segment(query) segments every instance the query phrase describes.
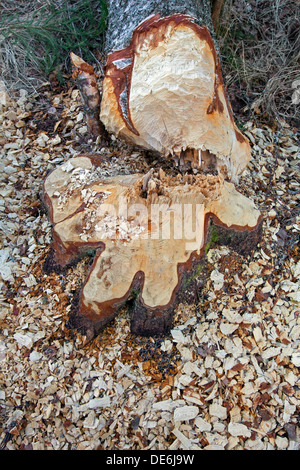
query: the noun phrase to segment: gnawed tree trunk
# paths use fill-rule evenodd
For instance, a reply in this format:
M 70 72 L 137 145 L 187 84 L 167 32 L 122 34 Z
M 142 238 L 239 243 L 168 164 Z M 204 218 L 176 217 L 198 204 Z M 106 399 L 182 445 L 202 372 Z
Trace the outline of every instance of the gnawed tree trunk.
M 92 247 L 97 252 L 81 292 L 78 307 L 71 315 L 70 324 L 91 337 L 98 333 L 116 314 L 126 301 L 131 300 L 131 330 L 138 335 L 164 335 L 170 330 L 175 306 L 185 290 L 186 280 L 198 273 L 205 256 L 205 249 L 213 226 L 218 233 L 218 242 L 228 244 L 241 253 L 248 253 L 258 243 L 262 222 L 260 214 L 251 201 L 236 191 L 234 184 L 250 159 L 250 149 L 248 141 L 236 128 L 223 84 L 219 60 L 212 36 L 211 14 L 208 0 L 197 1 L 183 0 L 156 3 L 150 0 L 134 1 L 109 1 L 109 23 L 106 46 L 108 54 L 103 89 L 100 118 L 108 131 L 136 145 L 158 153 L 161 158 L 170 160 L 176 170 L 167 175 L 162 169 L 150 171 L 147 175 L 137 174 L 107 178 L 101 177 L 101 160 L 94 156 L 85 155 L 71 159 L 49 175 L 44 184 L 44 197 L 53 227 L 52 263 L 63 268 L 76 259 L 81 252 Z
M 107 130 L 135 144 L 157 152 L 180 163 L 183 168 L 191 167 L 204 169 L 208 162 L 235 181 L 249 161 L 250 157 L 249 144 L 235 125 L 224 88 L 219 59 L 213 37 L 209 0 L 196 1 L 192 0 L 181 0 L 157 3 L 149 0 L 145 2 L 111 2 L 107 43 L 108 53 L 100 116 Z
M 88 248 L 96 249 L 96 255 L 80 296 L 79 309 L 72 315 L 71 324 L 91 337 L 113 318 L 126 301 L 135 296 L 131 324 L 132 332 L 145 335 L 162 335 L 169 331 L 172 325 L 172 318 L 177 296 L 184 287 L 184 279 L 190 276 L 193 268 L 203 261 L 205 247 L 208 240 L 208 230 L 211 223 L 220 228 L 219 243 L 228 243 L 228 239 L 234 235 L 234 248 L 243 253 L 248 253 L 257 243 L 261 226 L 260 214 L 251 201 L 236 191 L 233 184 L 225 181 L 221 175 L 186 175 L 170 177 L 161 171 L 149 178 L 145 186 L 145 175 L 138 174 L 105 178 L 99 177 L 99 161 L 87 156 L 73 158 L 49 175 L 45 183 L 44 192 L 53 225 L 53 263 L 62 267 L 68 265 L 77 258 L 79 253 Z

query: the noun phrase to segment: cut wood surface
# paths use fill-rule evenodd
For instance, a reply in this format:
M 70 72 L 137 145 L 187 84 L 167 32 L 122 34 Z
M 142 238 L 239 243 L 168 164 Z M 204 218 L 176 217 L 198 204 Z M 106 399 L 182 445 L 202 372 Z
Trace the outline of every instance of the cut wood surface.
M 202 155 L 209 155 L 214 167 L 235 181 L 250 160 L 250 149 L 248 141 L 237 128 L 233 119 L 230 105 L 227 99 L 222 77 L 219 59 L 213 39 L 207 26 L 198 24 L 192 16 L 175 14 L 164 18 L 157 14 L 146 20 L 134 29 L 130 43 L 126 48 L 108 53 L 101 108 L 101 119 L 107 130 L 133 143 L 161 154 L 168 158 L 174 158 L 177 163 L 195 168 L 206 168 L 206 162 Z
M 146 174 L 121 175 L 108 179 L 101 176 L 101 159 L 86 155 L 71 159 L 47 177 L 44 187 L 44 200 L 48 207 L 53 228 L 53 265 L 67 266 L 89 247 L 96 250 L 95 258 L 80 294 L 78 309 L 73 312 L 70 323 L 91 337 L 113 318 L 127 300 L 132 300 L 131 326 L 133 332 L 145 335 L 163 335 L 170 331 L 175 306 L 185 285 L 185 278 L 205 256 L 205 244 L 209 241 L 211 223 L 220 228 L 219 243 L 231 244 L 237 251 L 246 253 L 258 243 L 261 226 L 260 213 L 249 199 L 237 191 L 234 185 L 250 160 L 249 140 L 241 134 L 235 124 L 223 81 L 208 1 L 199 2 L 178 0 L 165 2 L 160 6 L 151 1 L 125 1 L 109 2 L 109 18 L 106 42 L 107 56 L 100 113 L 101 122 L 109 133 L 157 156 L 162 163 L 167 163 L 168 170 L 152 169 Z M 100 132 L 100 122 L 97 113 L 99 102 L 93 68 L 71 53 L 74 69 L 90 128 Z
M 236 232 L 243 231 L 255 235 L 260 223 L 260 214 L 251 201 L 236 191 L 232 183 L 227 182 L 219 175 L 180 175 L 171 178 L 162 171 L 149 176 L 145 190 L 145 175 L 135 174 L 101 179 L 101 166 L 87 156 L 81 156 L 72 159 L 51 173 L 44 183 L 44 196 L 50 211 L 53 228 L 53 240 L 54 262 L 61 266 L 67 265 L 89 246 L 98 250 L 82 290 L 78 315 L 90 319 L 90 330 L 93 326 L 98 330 L 115 316 L 119 309 L 134 291 L 138 293 L 136 301 L 149 312 L 156 310 L 156 316 L 162 317 L 167 309 L 174 308 L 174 295 L 182 286 L 182 272 L 189 271 L 192 258 L 202 259 L 207 238 L 210 219 L 217 225 Z M 151 334 L 164 334 L 172 326 L 171 317 L 163 329 L 159 321 L 151 327 Z

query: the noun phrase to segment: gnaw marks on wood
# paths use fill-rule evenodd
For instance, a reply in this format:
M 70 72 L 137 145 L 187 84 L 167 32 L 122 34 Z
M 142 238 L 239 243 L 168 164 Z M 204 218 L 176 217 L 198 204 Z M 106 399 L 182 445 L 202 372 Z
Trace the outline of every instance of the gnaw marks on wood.
M 236 191 L 234 184 L 250 160 L 249 140 L 241 134 L 235 125 L 223 83 L 218 55 L 210 31 L 209 22 L 200 24 L 196 17 L 174 11 L 165 16 L 159 11 L 135 25 L 130 41 L 117 50 L 108 51 L 103 88 L 100 117 L 107 131 L 143 149 L 154 151 L 186 174 L 174 176 L 163 172 L 122 176 L 106 179 L 101 177 L 98 163 L 87 155 L 72 159 L 52 173 L 45 181 L 44 194 L 53 227 L 53 249 L 55 262 L 62 266 L 74 260 L 87 246 L 97 250 L 95 258 L 82 289 L 76 323 L 86 327 L 93 334 L 110 321 L 134 291 L 135 305 L 131 318 L 132 329 L 137 333 L 162 335 L 170 330 L 177 292 L 183 287 L 183 277 L 191 268 L 192 263 L 199 262 L 205 253 L 208 230 L 211 221 L 224 229 L 221 239 L 233 240 L 238 247 L 257 242 L 261 221 L 260 213 L 246 197 Z M 93 76 L 92 68 L 77 57 L 71 56 L 80 77 Z M 123 14 L 129 3 L 117 3 L 115 8 Z M 236 236 L 225 236 L 226 230 L 231 231 Z M 91 86 L 91 96 L 95 96 L 95 87 Z
M 224 181 L 221 175 L 189 175 L 170 177 L 161 171 L 150 176 L 146 186 L 144 175 L 138 174 L 101 178 L 96 163 L 87 156 L 80 156 L 72 159 L 55 170 L 47 178 L 44 185 L 44 196 L 53 225 L 53 242 L 54 262 L 63 267 L 69 263 L 88 247 L 96 248 L 96 255 L 83 287 L 80 298 L 80 314 L 85 316 L 99 329 L 114 317 L 119 309 L 134 291 L 138 292 L 136 301 L 151 317 L 154 324 L 152 334 L 162 334 L 171 328 L 171 317 L 162 328 L 159 322 L 164 313 L 174 308 L 174 297 L 182 282 L 182 273 L 190 269 L 192 259 L 203 257 L 210 219 L 213 218 L 215 224 L 239 233 L 245 231 L 253 236 L 260 223 L 260 214 L 251 201 L 236 191 L 232 183 Z

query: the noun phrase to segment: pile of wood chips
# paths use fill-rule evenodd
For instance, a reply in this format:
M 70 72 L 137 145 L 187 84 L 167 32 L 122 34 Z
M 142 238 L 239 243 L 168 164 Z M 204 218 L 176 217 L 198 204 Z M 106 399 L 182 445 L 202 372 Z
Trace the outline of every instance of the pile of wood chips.
M 300 277 L 299 243 L 299 151 L 293 129 L 286 126 L 277 131 L 259 123 L 246 122 L 243 130 L 251 141 L 252 159 L 237 189 L 254 200 L 264 217 L 262 242 L 250 257 L 244 258 L 225 247 L 209 249 L 210 272 L 204 290 L 199 293 L 199 303 L 195 305 L 180 304 L 176 312 L 174 326 L 169 337 L 159 339 L 136 337 L 131 334 L 127 308 L 92 342 L 66 327 L 73 302 L 86 276 L 91 260 L 88 255 L 65 273 L 44 274 L 43 264 L 50 250 L 51 228 L 40 197 L 46 174 L 74 155 L 91 151 L 104 156 L 103 175 L 143 173 L 162 165 L 157 160 L 114 139 L 106 149 L 89 140 L 78 91 L 67 85 L 62 91 L 53 90 L 46 82 L 37 95 L 29 98 L 24 90 L 12 98 L 7 95 L 0 105 L 0 213 L 0 446 L 6 449 L 75 449 L 186 450 L 215 449 L 238 450 L 299 449 L 300 363 L 299 281 Z

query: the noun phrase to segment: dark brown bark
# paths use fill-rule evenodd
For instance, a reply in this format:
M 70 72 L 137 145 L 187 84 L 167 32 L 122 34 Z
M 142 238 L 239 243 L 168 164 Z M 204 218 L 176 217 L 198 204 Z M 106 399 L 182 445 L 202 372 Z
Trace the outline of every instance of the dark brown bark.
M 105 325 L 114 319 L 118 312 L 125 306 L 129 308 L 131 332 L 136 335 L 143 336 L 162 337 L 168 335 L 173 326 L 174 311 L 179 303 L 197 304 L 201 298 L 201 292 L 207 281 L 207 276 L 209 271 L 206 250 L 204 247 L 200 256 L 192 256 L 188 268 L 180 265 L 178 270 L 180 281 L 173 298 L 169 305 L 165 307 L 151 308 L 145 306 L 141 299 L 141 290 L 143 282 L 143 273 L 136 277 L 131 287 L 131 292 L 128 298 L 119 303 L 114 310 L 105 321 L 93 321 L 80 311 L 80 295 L 76 296 L 68 324 L 68 328 L 75 328 L 89 339 L 91 339 L 98 335 Z M 228 246 L 240 255 L 245 256 L 249 255 L 255 249 L 261 238 L 263 221 L 260 219 L 258 225 L 252 230 L 239 231 L 226 228 L 213 222 L 212 218 L 205 247 L 213 248 L 216 246 Z
M 212 0 L 212 20 L 214 29 L 216 30 L 219 24 L 220 20 L 220 16 L 226 0 Z

